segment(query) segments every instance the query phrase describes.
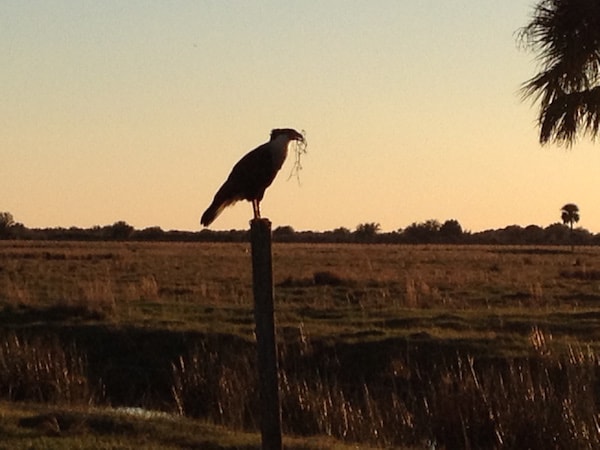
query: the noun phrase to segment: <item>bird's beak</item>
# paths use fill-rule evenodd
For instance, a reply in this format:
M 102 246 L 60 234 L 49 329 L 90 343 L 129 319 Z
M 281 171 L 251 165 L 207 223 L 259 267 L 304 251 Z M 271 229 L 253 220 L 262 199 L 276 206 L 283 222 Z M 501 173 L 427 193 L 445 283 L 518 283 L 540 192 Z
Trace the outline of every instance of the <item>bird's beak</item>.
M 297 132 L 296 133 L 294 136 L 294 140 L 296 140 L 304 143 L 305 141 L 305 137 L 301 134 Z

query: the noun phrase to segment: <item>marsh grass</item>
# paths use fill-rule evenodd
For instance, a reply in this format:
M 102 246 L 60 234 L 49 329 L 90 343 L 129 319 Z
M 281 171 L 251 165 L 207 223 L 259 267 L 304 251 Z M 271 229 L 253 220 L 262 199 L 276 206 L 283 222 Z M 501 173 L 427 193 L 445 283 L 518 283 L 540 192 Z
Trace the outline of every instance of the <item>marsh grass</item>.
M 458 449 L 548 449 L 597 448 L 600 444 L 600 408 L 595 394 L 600 386 L 600 369 L 598 356 L 590 347 L 574 343 L 566 353 L 557 353 L 551 336 L 534 327 L 530 333 L 530 354 L 526 357 L 500 360 L 456 354 L 430 358 L 398 352 L 382 366 L 350 370 L 354 364 L 337 351 L 315 351 L 315 344 L 305 337 L 280 348 L 280 377 L 283 425 L 286 433 L 297 435 L 325 435 L 338 439 L 386 448 L 408 445 Z M 172 366 L 180 413 L 203 418 L 238 429 L 256 429 L 259 407 L 253 361 L 248 357 L 229 362 L 204 348 L 198 348 Z
M 599 386 L 599 357 L 589 346 L 573 343 L 565 354 L 550 334 L 534 327 L 529 333 L 530 353 L 526 358 L 493 359 L 457 354 L 424 355 L 427 345 L 408 353 L 398 350 L 393 343 L 387 343 L 388 348 L 378 349 L 376 345 L 357 348 L 323 346 L 322 342 L 313 340 L 301 329 L 290 332 L 280 347 L 280 376 L 283 422 L 286 435 L 325 436 L 364 447 L 393 448 L 416 447 L 499 449 L 596 448 L 600 445 L 599 407 L 596 393 Z M 256 431 L 260 413 L 256 390 L 256 375 L 252 350 L 228 352 L 205 342 L 175 359 L 171 363 L 174 412 L 238 430 Z M 74 349 L 66 352 L 51 338 L 52 344 L 38 340 L 26 341 L 9 334 L 5 338 L 1 355 L 2 391 L 10 399 L 65 404 L 85 404 L 91 401 L 84 360 Z M 136 434 L 129 424 L 126 429 L 112 421 L 87 419 L 85 414 L 41 414 L 20 422 L 21 426 L 35 428 L 46 436 L 74 436 L 91 432 Z
M 600 334 L 600 249 L 582 248 L 574 255 L 559 248 L 277 244 L 273 247 L 283 416 L 286 434 L 319 435 L 380 447 L 411 445 L 422 448 L 599 448 L 598 361 Z M 2 241 L 0 245 L 0 315 L 6 327 L 1 358 L 2 396 L 12 400 L 120 402 L 117 396 L 142 398 L 146 404 L 237 429 L 256 430 L 260 408 L 255 390 L 252 303 L 249 246 L 242 244 L 36 243 Z M 119 351 L 91 347 L 98 337 L 113 334 Z M 65 344 L 70 333 L 87 342 L 89 354 Z M 232 351 L 225 336 L 246 343 Z M 95 387 L 106 381 L 107 399 Z M 61 340 L 53 340 L 51 330 L 61 329 Z M 155 333 L 152 345 L 145 343 Z
M 85 356 L 78 352 L 73 345 L 65 349 L 55 337 L 43 340 L 38 338 L 30 339 L 20 337 L 14 333 L 9 333 L 4 335 L 0 345 L 0 394 L 2 398 L 14 401 L 34 401 L 46 403 L 84 403 L 92 401 L 94 397 L 93 391 L 88 380 L 86 371 L 87 367 Z

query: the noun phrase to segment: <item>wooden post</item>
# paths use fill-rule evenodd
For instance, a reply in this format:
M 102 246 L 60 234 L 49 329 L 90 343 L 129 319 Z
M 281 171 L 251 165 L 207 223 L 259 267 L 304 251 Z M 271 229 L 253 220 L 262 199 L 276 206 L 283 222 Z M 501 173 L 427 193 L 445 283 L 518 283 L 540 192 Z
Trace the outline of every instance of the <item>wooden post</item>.
M 257 344 L 257 362 L 261 409 L 260 414 L 262 445 L 262 450 L 282 450 L 281 415 L 279 389 L 277 354 L 275 336 L 271 237 L 271 222 L 267 219 L 253 219 L 251 223 L 251 237 L 254 303 L 255 329 Z

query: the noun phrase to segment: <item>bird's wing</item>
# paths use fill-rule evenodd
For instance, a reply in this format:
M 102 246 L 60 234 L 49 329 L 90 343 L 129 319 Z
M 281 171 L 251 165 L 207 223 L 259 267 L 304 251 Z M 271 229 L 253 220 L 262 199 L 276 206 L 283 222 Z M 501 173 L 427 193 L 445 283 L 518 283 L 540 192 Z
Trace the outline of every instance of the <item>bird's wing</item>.
M 280 167 L 274 166 L 270 143 L 265 143 L 249 152 L 236 163 L 224 184 L 219 189 L 215 195 L 212 203 L 202 216 L 201 221 L 203 225 L 208 226 L 221 213 L 224 208 L 233 204 L 241 200 L 262 200 L 265 190 L 273 181 Z
M 264 191 L 272 182 L 277 172 L 273 167 L 271 152 L 269 150 L 269 142 L 258 147 L 245 155 L 233 168 L 224 186 L 228 184 L 231 191 L 235 191 L 239 195 L 248 200 L 252 200 L 257 196 L 261 196 Z

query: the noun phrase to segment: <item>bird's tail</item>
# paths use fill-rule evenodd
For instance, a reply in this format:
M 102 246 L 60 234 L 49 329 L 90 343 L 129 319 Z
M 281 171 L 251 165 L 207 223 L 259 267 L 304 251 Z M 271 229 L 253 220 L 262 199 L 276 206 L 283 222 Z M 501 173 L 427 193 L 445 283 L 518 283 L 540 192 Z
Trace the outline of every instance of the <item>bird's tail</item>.
M 230 195 L 229 191 L 229 187 L 226 182 L 226 184 L 222 186 L 216 194 L 211 204 L 203 214 L 201 218 L 200 223 L 204 226 L 209 226 L 220 214 L 226 207 L 232 205 L 242 198 L 240 198 Z
M 213 202 L 202 215 L 200 222 L 203 226 L 208 227 L 217 217 L 222 211 L 226 205 L 222 204 L 217 204 L 214 200 Z

